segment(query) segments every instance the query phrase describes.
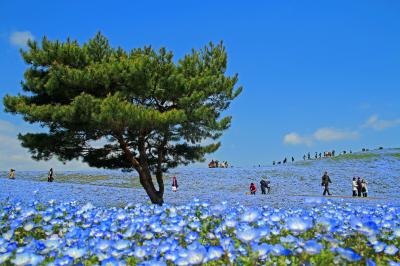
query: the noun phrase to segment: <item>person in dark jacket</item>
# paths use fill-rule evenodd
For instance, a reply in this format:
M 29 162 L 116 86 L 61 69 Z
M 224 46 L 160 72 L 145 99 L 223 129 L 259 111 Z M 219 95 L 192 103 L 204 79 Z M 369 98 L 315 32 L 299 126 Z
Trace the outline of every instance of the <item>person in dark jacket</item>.
M 255 185 L 256 184 L 252 183 L 250 185 L 250 191 L 251 195 L 255 195 L 256 194 L 256 190 L 257 190 Z
M 266 194 L 266 189 L 268 189 L 268 194 L 270 189 L 269 184 L 269 182 L 263 179 L 260 181 L 260 185 L 262 194 Z
M 363 197 L 367 197 L 368 192 L 367 183 L 364 179 L 361 180 L 362 186 L 362 195 Z
M 321 185 L 324 186 L 324 190 L 323 194 L 325 197 L 326 193 L 331 196 L 331 194 L 329 190 L 329 183 L 332 183 L 329 176 L 327 172 L 325 171 L 323 176 L 322 177 L 322 181 Z
M 358 197 L 361 197 L 362 195 L 362 182 L 360 177 L 358 177 L 357 182 L 357 187 Z
M 53 182 L 54 180 L 54 172 L 53 168 L 50 168 L 48 175 L 48 182 Z
M 173 175 L 172 182 L 172 188 L 173 192 L 177 192 L 178 186 L 177 180 L 175 175 L 174 177 Z

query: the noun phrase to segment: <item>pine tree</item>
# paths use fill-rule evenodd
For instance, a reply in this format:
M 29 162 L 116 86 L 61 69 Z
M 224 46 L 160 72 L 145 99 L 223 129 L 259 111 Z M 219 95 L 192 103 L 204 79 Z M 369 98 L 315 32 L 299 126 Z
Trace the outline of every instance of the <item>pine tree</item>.
M 177 61 L 173 60 L 173 53 L 162 48 L 157 51 L 150 47 L 139 48 L 128 51 L 110 46 L 107 38 L 97 32 L 95 37 L 82 45 L 68 38 L 65 42 L 51 41 L 44 37 L 41 42 L 29 41 L 27 50 L 21 52 L 23 59 L 28 65 L 22 84 L 24 95 L 13 96 L 7 95 L 3 99 L 6 112 L 22 115 L 23 119 L 30 123 L 36 123 L 49 130 L 45 133 L 30 133 L 18 136 L 23 147 L 28 148 L 35 160 L 48 160 L 55 157 L 64 162 L 74 159 L 80 159 L 92 167 L 112 169 L 121 169 L 137 171 L 141 184 L 154 204 L 162 204 L 164 191 L 163 173 L 181 164 L 185 165 L 197 161 L 204 161 L 205 154 L 215 152 L 221 144 L 217 140 L 231 124 L 231 117 L 221 117 L 222 113 L 228 108 L 232 100 L 240 94 L 242 88 L 235 86 L 239 77 L 226 75 L 227 54 L 222 43 L 216 45 L 212 43 L 199 50 L 193 50 Z M 203 145 L 209 139 L 213 140 L 213 144 Z M 159 189 L 155 187 L 154 177 Z

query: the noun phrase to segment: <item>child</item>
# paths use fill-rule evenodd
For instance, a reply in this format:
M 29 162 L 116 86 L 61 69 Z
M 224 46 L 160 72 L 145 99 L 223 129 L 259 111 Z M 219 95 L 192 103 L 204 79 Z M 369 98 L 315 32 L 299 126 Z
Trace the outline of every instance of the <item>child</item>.
M 255 195 L 256 193 L 256 187 L 254 183 L 251 183 L 250 186 L 250 191 L 251 195 Z

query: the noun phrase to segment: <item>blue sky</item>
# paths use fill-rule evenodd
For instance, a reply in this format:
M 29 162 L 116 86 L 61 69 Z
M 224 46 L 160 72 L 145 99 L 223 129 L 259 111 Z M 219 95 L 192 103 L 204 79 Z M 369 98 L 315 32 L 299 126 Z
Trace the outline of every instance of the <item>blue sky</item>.
M 400 108 L 398 103 L 400 96 L 400 1 L 255 1 L 251 3 L 230 1 L 36 1 L 1 1 L 0 6 L 0 96 L 21 92 L 20 84 L 25 67 L 18 50 L 28 38 L 40 39 L 44 34 L 51 39 L 64 39 L 69 36 L 82 42 L 93 36 L 99 30 L 109 38 L 112 45 L 128 49 L 151 44 L 156 48 L 164 46 L 173 51 L 178 58 L 193 48 L 199 48 L 211 41 L 217 42 L 223 39 L 228 51 L 230 73 L 239 73 L 239 83 L 244 86 L 244 91 L 232 105 L 228 113 L 234 117 L 232 126 L 221 139 L 223 144 L 219 151 L 208 157 L 223 160 L 227 160 L 238 166 L 265 164 L 292 155 L 299 159 L 305 152 L 352 149 L 400 146 Z M 30 159 L 26 150 L 20 148 L 15 136 L 18 132 L 37 131 L 37 127 L 25 123 L 19 118 L 0 111 L 0 169 L 46 169 L 52 166 L 74 169 L 86 168 L 77 161 L 63 166 L 56 162 L 36 162 Z

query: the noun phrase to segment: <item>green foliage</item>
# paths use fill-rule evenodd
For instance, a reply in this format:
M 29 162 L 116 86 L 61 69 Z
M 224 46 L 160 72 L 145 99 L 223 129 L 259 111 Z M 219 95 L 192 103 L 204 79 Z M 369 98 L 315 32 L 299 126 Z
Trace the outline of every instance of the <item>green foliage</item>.
M 392 154 L 390 155 L 396 158 L 400 159 L 400 153 L 393 153 L 395 154 Z
M 25 73 L 22 88 L 27 94 L 15 96 L 5 95 L 4 100 L 5 112 L 22 115 L 23 119 L 30 123 L 38 123 L 49 131 L 45 133 L 30 133 L 18 136 L 23 146 L 29 150 L 35 160 L 48 160 L 55 156 L 63 162 L 79 158 L 93 167 L 136 170 L 141 174 L 151 172 L 160 174 L 169 168 L 197 161 L 204 161 L 205 154 L 213 152 L 219 148 L 220 142 L 202 146 L 205 140 L 217 140 L 231 124 L 231 116 L 220 117 L 230 104 L 240 93 L 242 89 L 236 87 L 238 75 L 226 76 L 227 54 L 222 43 L 216 45 L 212 43 L 199 50 L 194 50 L 180 59 L 174 59 L 173 53 L 163 48 L 156 51 L 151 47 L 138 48 L 126 51 L 121 48 L 112 48 L 106 38 L 98 32 L 95 37 L 82 45 L 69 39 L 65 42 L 49 41 L 45 36 L 41 42 L 29 41 L 27 51 L 21 51 L 23 59 L 29 66 Z
M 380 156 L 380 155 L 372 153 L 354 153 L 352 154 L 346 154 L 333 157 L 331 157 L 331 159 L 336 161 L 343 160 L 354 160 L 371 159 L 376 158 Z

